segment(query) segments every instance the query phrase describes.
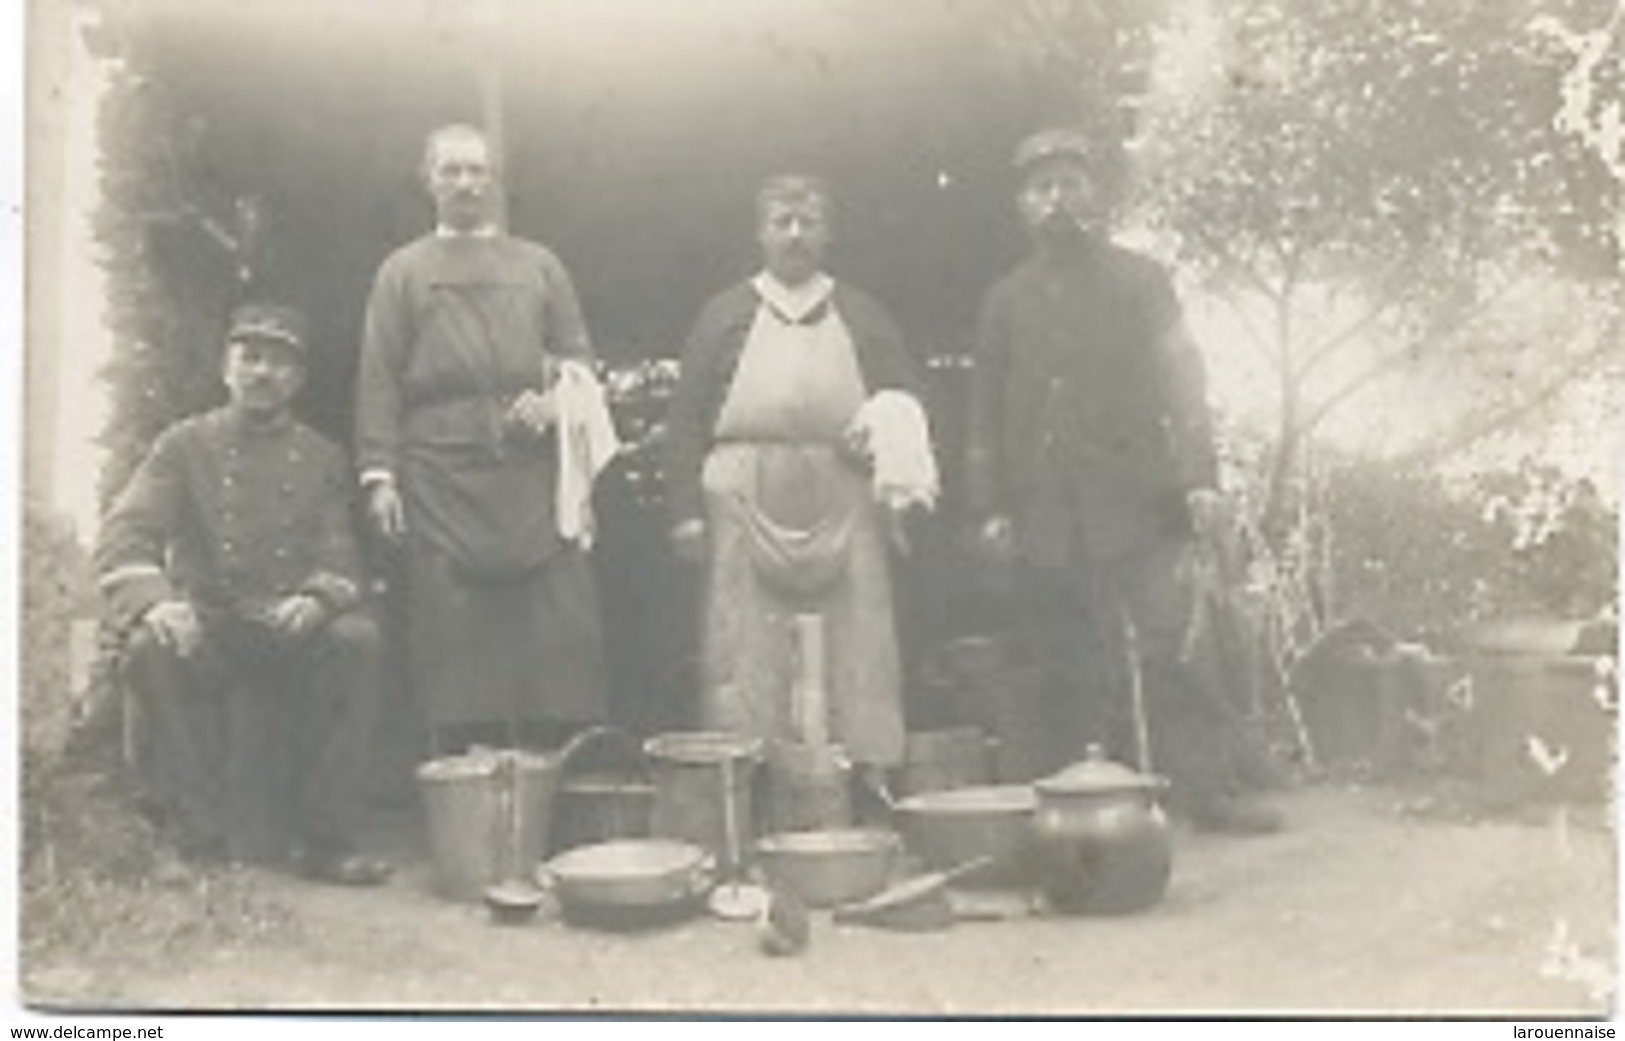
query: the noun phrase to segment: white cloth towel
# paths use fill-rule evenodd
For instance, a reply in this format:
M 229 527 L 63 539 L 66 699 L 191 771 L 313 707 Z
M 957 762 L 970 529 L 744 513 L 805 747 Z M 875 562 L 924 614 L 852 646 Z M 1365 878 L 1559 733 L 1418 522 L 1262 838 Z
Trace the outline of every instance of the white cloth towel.
M 918 504 L 932 510 L 940 493 L 939 473 L 933 451 L 928 421 L 920 402 L 911 394 L 895 390 L 883 390 L 870 397 L 858 410 L 849 429 L 849 436 L 858 448 L 868 454 L 873 466 L 873 488 L 876 501 L 898 512 Z
M 558 462 L 555 507 L 557 531 L 563 539 L 576 541 L 584 548 L 590 548 L 594 540 L 595 526 L 591 503 L 594 481 L 622 448 L 607 406 L 603 387 L 589 366 L 578 361 L 566 360 L 561 364 L 558 379 L 553 389 L 556 407 Z

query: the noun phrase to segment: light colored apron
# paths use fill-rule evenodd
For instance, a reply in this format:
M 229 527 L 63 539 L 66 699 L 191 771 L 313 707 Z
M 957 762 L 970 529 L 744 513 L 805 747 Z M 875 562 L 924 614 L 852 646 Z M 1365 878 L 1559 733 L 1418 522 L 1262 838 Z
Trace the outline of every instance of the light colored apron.
M 820 613 L 825 621 L 830 735 L 858 762 L 892 764 L 901 760 L 903 736 L 899 666 L 885 543 L 867 477 L 842 459 L 836 445 L 866 395 L 850 334 L 832 307 L 806 324 L 793 324 L 766 305 L 759 308 L 716 422 L 715 444 L 702 471 L 712 550 L 707 605 L 703 707 L 706 725 L 766 738 L 793 739 L 791 691 L 795 670 L 795 615 L 806 612 Z

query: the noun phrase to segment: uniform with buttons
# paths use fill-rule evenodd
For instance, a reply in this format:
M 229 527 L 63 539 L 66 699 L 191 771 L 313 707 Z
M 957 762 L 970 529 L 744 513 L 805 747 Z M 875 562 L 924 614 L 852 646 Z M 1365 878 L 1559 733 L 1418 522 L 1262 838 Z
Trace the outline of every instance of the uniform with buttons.
M 241 859 L 276 860 L 296 850 L 311 863 L 338 864 L 349 854 L 370 784 L 369 753 L 380 707 L 378 629 L 364 608 L 359 557 L 350 524 L 350 470 L 336 445 L 290 418 L 267 425 L 253 423 L 228 407 L 180 422 L 161 436 L 107 516 L 96 555 L 100 583 L 113 620 L 127 635 L 121 670 L 145 726 L 136 768 L 147 797 L 182 846 Z M 141 620 L 157 604 L 175 599 L 191 603 L 201 623 L 200 646 L 189 651 L 164 645 Z M 286 636 L 269 622 L 272 605 L 302 593 L 321 602 L 321 622 L 311 632 Z
M 179 423 L 161 436 L 106 520 L 98 556 L 99 571 L 117 622 L 127 626 L 158 601 L 178 596 L 192 600 L 205 614 L 255 618 L 274 602 L 296 593 L 314 594 L 335 615 L 360 604 L 360 562 L 351 527 L 349 471 L 336 445 L 293 420 L 269 430 L 251 426 L 224 408 Z

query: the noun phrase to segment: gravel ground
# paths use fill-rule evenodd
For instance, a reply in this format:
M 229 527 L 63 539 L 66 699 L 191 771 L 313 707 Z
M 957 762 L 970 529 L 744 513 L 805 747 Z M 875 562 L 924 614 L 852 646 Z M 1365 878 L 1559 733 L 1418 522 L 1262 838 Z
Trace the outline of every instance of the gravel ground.
M 471 1009 L 802 1013 L 1137 1015 L 1208 1013 L 1549 1016 L 1608 1016 L 1615 987 L 1616 846 L 1601 814 L 1542 809 L 1517 820 L 1475 821 L 1396 791 L 1322 787 L 1283 796 L 1292 827 L 1280 836 L 1240 840 L 1178 833 L 1174 881 L 1167 899 L 1150 913 L 1123 919 L 1022 918 L 960 924 L 941 934 L 888 933 L 816 919 L 812 946 L 800 957 L 771 959 L 758 954 L 752 926 L 702 920 L 637 935 L 593 933 L 549 921 L 499 930 L 487 924 L 482 908 L 448 904 L 427 894 L 427 869 L 395 828 L 408 867 L 383 890 L 343 891 L 264 873 L 259 884 L 294 912 L 295 927 L 278 935 L 201 950 L 158 967 L 149 958 L 27 967 L 27 995 L 36 1004 L 125 1009 Z

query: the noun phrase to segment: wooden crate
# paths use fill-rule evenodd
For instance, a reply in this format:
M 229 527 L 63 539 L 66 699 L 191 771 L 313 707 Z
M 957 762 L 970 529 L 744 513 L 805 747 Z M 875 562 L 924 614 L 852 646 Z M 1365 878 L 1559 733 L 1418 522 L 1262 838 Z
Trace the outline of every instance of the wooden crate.
M 1464 720 L 1466 765 L 1491 805 L 1565 801 L 1594 802 L 1605 800 L 1612 789 L 1618 697 L 1614 659 L 1590 655 L 1476 655 L 1465 660 L 1472 681 L 1471 698 Z

